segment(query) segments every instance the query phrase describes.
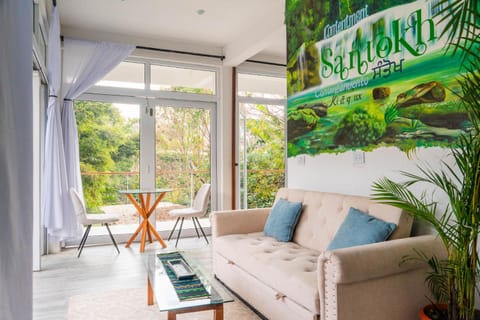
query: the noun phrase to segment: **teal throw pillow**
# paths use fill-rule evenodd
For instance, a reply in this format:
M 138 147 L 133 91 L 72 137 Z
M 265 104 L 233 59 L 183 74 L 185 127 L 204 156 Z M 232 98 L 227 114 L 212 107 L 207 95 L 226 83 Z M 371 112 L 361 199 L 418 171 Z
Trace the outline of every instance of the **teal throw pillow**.
M 264 235 L 272 237 L 279 241 L 283 242 L 287 242 L 291 240 L 297 223 L 299 219 L 300 215 L 302 211 L 302 202 L 291 202 L 285 199 L 279 199 L 275 204 L 267 219 L 266 223 L 264 227 Z
M 347 216 L 326 250 L 331 250 L 355 246 L 379 242 L 386 240 L 391 234 L 397 226 L 396 224 L 383 221 L 354 208 L 350 208 Z

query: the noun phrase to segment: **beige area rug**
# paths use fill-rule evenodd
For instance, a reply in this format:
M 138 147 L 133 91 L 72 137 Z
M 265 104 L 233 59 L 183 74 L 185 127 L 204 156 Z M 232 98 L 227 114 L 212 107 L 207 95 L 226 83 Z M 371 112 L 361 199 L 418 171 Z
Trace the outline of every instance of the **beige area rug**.
M 167 320 L 167 313 L 159 311 L 156 305 L 148 306 L 146 298 L 146 289 L 137 288 L 133 289 L 122 289 L 110 291 L 102 293 L 86 294 L 73 296 L 69 299 L 67 320 L 130 320 L 134 319 L 145 320 Z M 236 300 L 236 301 L 224 304 L 224 319 L 229 320 L 256 320 L 260 318 L 241 302 Z M 192 320 L 211 320 L 213 317 L 213 311 L 198 312 L 178 315 L 176 319 L 181 320 L 185 319 Z

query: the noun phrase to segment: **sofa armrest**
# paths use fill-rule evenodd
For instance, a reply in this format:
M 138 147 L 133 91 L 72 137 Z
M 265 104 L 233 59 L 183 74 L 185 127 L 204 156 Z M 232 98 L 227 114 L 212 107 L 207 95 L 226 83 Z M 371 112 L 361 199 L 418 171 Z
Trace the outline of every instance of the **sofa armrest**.
M 380 242 L 375 244 L 352 247 L 325 252 L 320 255 L 319 259 L 321 264 L 331 264 L 337 266 L 337 271 L 333 280 L 337 283 L 349 283 L 363 281 L 375 278 L 385 277 L 385 276 L 423 267 L 425 264 L 417 259 L 409 259 L 402 263 L 403 258 L 410 256 L 414 258 L 417 256 L 415 250 L 425 253 L 427 256 L 436 255 L 440 258 L 446 257 L 446 252 L 442 242 L 433 235 L 427 235 Z
M 220 211 L 214 212 L 210 215 L 211 219 L 212 233 L 212 238 L 230 234 L 243 234 L 263 231 L 266 220 L 272 208 L 257 208 L 255 209 L 236 210 Z
M 392 320 L 397 319 L 414 319 L 423 305 L 428 303 L 429 291 L 424 281 L 428 267 L 425 262 L 415 259 L 416 255 L 415 250 L 430 256 L 435 254 L 440 259 L 446 258 L 446 250 L 440 239 L 433 235 L 406 238 L 367 245 L 328 251 L 321 254 L 318 261 L 320 303 L 321 319 L 378 319 L 387 317 Z M 405 260 L 405 256 L 415 258 Z

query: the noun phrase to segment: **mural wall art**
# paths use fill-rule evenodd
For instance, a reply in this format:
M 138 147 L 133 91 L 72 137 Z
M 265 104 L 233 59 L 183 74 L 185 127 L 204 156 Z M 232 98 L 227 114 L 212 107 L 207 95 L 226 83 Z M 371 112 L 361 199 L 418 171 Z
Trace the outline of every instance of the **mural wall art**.
M 288 157 L 303 154 L 338 153 L 356 149 L 368 151 L 384 146 L 395 146 L 405 151 L 418 147 L 440 146 L 447 147 L 470 125 L 457 96 L 462 91 L 457 81 L 460 71 L 461 57 L 448 51 L 446 45 L 448 35 L 441 35 L 448 21 L 448 12 L 442 9 L 445 1 L 433 0 L 410 1 L 394 0 L 334 0 L 330 1 L 302 0 L 286 0 L 286 12 L 288 61 L 287 68 L 288 102 L 287 115 Z

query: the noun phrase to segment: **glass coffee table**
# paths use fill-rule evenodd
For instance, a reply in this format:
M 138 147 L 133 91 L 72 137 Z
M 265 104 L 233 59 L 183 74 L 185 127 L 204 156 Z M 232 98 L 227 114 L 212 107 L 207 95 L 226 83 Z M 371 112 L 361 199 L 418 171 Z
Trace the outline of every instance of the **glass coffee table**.
M 160 311 L 164 311 L 168 312 L 168 320 L 175 320 L 177 314 L 187 313 L 208 310 L 213 310 L 214 314 L 213 320 L 223 320 L 223 303 L 232 302 L 233 298 L 226 288 L 213 278 L 212 273 L 206 270 L 196 259 L 193 254 L 186 251 L 178 251 L 194 272 L 203 285 L 209 296 L 201 297 L 189 300 L 180 300 L 162 262 L 158 256 L 158 254 L 170 253 L 166 252 L 149 253 L 144 255 L 144 261 L 147 271 L 148 276 L 147 285 L 147 301 L 148 305 L 152 305 L 156 302 Z

